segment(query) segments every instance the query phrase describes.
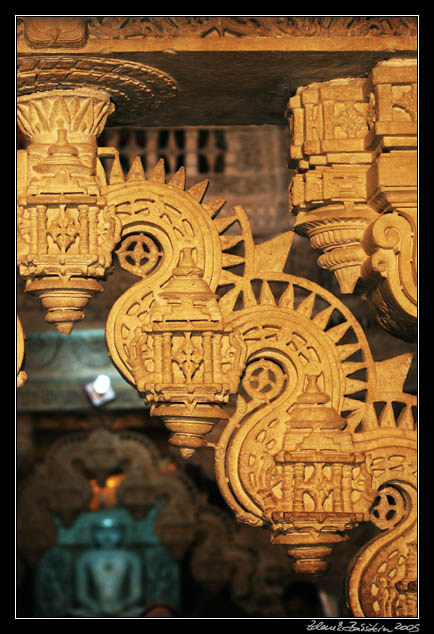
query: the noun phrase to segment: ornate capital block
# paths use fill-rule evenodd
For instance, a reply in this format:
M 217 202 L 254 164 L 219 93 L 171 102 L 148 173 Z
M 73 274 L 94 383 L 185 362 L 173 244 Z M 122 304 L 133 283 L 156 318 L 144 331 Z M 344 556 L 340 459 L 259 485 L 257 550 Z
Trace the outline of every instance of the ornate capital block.
M 373 156 L 371 149 L 375 133 L 373 125 L 374 119 L 373 97 L 366 79 L 337 79 L 329 82 L 317 83 L 298 89 L 296 96 L 289 100 L 291 133 L 290 156 L 298 161 L 298 172 L 291 183 L 290 200 L 292 207 L 297 210 L 296 230 L 310 238 L 313 247 L 323 252 L 318 261 L 319 265 L 335 272 L 342 292 L 352 292 L 359 276 L 360 265 L 366 257 L 359 243 L 366 228 L 375 217 L 375 213 L 367 204 L 367 176 Z
M 54 324 L 61 332 L 69 333 L 75 321 L 84 317 L 82 309 L 93 294 L 101 291 L 102 287 L 97 279 L 104 276 L 111 264 L 111 251 L 119 238 L 119 224 L 102 194 L 101 168 L 97 156 L 96 137 L 102 132 L 107 118 L 115 110 L 108 94 L 100 90 L 78 88 L 74 90 L 55 90 L 17 97 L 18 125 L 30 141 L 27 149 L 18 151 L 18 241 L 17 254 L 20 274 L 27 278 L 26 291 L 40 297 L 44 306 L 48 309 L 46 320 Z
M 369 176 L 370 203 L 381 216 L 368 228 L 363 238 L 362 245 L 368 257 L 362 265 L 361 273 L 364 285 L 364 291 L 380 323 L 388 332 L 408 341 L 414 341 L 417 336 L 417 180 L 417 66 L 415 60 L 391 60 L 378 65 L 371 71 L 377 105 L 376 132 L 382 146 L 382 151 L 372 165 Z
M 18 125 L 30 142 L 27 148 L 18 152 L 17 168 L 18 176 L 18 244 L 17 251 L 19 271 L 27 280 L 26 291 L 40 297 L 47 311 L 46 321 L 56 325 L 60 332 L 69 334 L 75 322 L 85 317 L 82 310 L 92 295 L 104 290 L 98 279 L 105 277 L 111 266 L 112 252 L 120 237 L 121 222 L 108 202 L 104 190 L 108 181 L 98 156 L 117 156 L 115 148 L 98 148 L 96 140 L 103 130 L 108 117 L 121 108 L 129 114 L 157 108 L 163 101 L 176 95 L 176 82 L 167 74 L 143 64 L 102 57 L 51 55 L 19 56 L 17 113 Z M 59 46 L 68 41 L 68 34 L 78 43 L 85 22 L 80 19 L 63 20 L 30 18 L 26 23 L 26 34 L 41 46 Z
M 322 252 L 318 260 L 320 266 L 334 272 L 343 293 L 352 293 L 361 277 L 362 286 L 383 326 L 395 334 L 411 339 L 414 335 L 416 268 L 417 130 L 417 60 L 397 59 L 378 63 L 367 78 L 347 78 L 312 84 L 298 89 L 296 95 L 289 100 L 290 124 L 290 157 L 297 162 L 297 170 L 290 187 L 290 204 L 297 217 L 294 230 L 309 237 L 314 248 Z M 394 225 L 393 236 L 386 230 L 387 238 L 376 240 L 382 229 Z M 385 305 L 391 297 L 394 316 L 389 319 Z M 400 330 L 398 314 L 405 320 L 405 326 Z M 382 214 L 392 215 L 386 220 L 379 219 Z M 375 231 L 372 227 L 377 221 L 381 224 Z

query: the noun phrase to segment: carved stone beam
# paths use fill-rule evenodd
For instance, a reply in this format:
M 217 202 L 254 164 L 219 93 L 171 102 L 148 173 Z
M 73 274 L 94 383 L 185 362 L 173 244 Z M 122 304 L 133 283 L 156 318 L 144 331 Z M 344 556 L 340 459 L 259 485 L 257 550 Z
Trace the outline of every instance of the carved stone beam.
M 367 296 L 380 323 L 387 331 L 410 341 L 415 336 L 417 263 L 416 246 L 417 224 L 416 208 L 417 190 L 417 125 L 416 118 L 417 72 L 416 59 L 396 59 L 378 63 L 367 78 L 343 78 L 301 87 L 289 101 L 291 146 L 289 155 L 297 164 L 297 170 L 290 187 L 290 204 L 296 216 L 295 231 L 309 237 L 313 248 L 322 251 L 317 264 L 335 273 L 342 293 L 353 293 L 356 287 Z
M 100 282 L 110 270 L 113 250 L 120 237 L 120 223 L 104 194 L 106 179 L 99 157 L 118 154 L 114 148 L 98 148 L 96 140 L 116 107 L 124 108 L 133 102 L 134 107 L 157 107 L 160 102 L 156 95 L 162 85 L 172 96 L 175 82 L 163 73 L 138 64 L 85 57 L 45 55 L 18 58 L 17 124 L 29 141 L 27 149 L 18 151 L 17 169 L 18 179 L 18 207 L 17 218 L 18 236 L 17 257 L 20 274 L 27 279 L 25 291 L 39 297 L 47 311 L 46 320 L 56 326 L 61 333 L 69 334 L 75 322 L 84 318 L 83 309 L 92 295 L 104 290 Z

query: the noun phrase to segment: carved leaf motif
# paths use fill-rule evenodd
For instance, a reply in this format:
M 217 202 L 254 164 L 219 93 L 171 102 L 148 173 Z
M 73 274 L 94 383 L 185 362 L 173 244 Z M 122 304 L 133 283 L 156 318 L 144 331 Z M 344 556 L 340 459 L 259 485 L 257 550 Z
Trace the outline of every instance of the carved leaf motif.
M 343 111 L 335 121 L 336 125 L 343 130 L 348 138 L 354 138 L 363 137 L 366 132 L 367 124 L 366 119 L 357 109 L 354 104 L 346 104 L 345 108 Z
M 397 106 L 399 110 L 402 109 L 410 119 L 411 121 L 415 121 L 417 116 L 417 84 L 411 84 L 406 91 L 401 88 L 399 96 L 395 97 L 393 105 L 394 110 Z
M 201 346 L 193 343 L 191 339 L 190 333 L 186 333 L 182 343 L 173 357 L 173 358 L 179 366 L 188 382 L 190 382 L 203 361 L 203 352 Z
M 350 37 L 383 36 L 405 36 L 417 34 L 417 18 L 409 17 L 361 17 L 273 16 L 167 16 L 162 17 L 152 16 L 109 16 L 88 18 L 89 34 L 91 38 L 170 37 L 195 36 L 199 38 L 212 37 L 285 37 L 289 36 L 310 37 L 328 36 L 332 35 Z
M 48 232 L 52 237 L 54 241 L 64 254 L 74 242 L 79 234 L 80 226 L 71 210 L 65 209 L 62 206 L 57 215 L 53 220 L 48 227 Z
M 65 100 L 61 97 L 59 97 L 54 99 L 51 103 L 51 110 L 48 123 L 50 129 L 56 129 L 56 127 L 63 127 L 58 123 L 61 121 L 63 125 L 68 127 L 71 126 L 71 116 Z

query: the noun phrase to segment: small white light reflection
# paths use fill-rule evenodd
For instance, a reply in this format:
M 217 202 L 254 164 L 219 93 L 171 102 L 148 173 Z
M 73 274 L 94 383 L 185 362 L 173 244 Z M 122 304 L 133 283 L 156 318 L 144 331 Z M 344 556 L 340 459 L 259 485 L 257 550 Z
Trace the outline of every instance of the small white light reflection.
M 106 375 L 101 374 L 97 377 L 93 383 L 93 388 L 97 394 L 102 395 L 104 395 L 109 390 L 111 386 L 111 382 L 109 377 Z
M 93 405 L 97 407 L 115 398 L 115 393 L 111 384 L 111 379 L 106 375 L 102 374 L 97 376 L 95 380 L 86 384 L 85 387 L 87 393 Z

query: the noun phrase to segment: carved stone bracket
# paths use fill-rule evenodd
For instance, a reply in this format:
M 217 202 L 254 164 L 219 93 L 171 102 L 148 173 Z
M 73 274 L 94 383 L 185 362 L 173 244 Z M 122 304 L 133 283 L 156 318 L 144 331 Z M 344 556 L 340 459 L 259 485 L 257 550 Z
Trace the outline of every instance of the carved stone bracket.
M 322 574 L 334 545 L 347 538 L 360 522 L 373 521 L 384 533 L 365 548 L 351 570 L 348 601 L 355 616 L 413 616 L 415 612 L 416 433 L 413 412 L 415 398 L 403 392 L 408 357 L 375 363 L 361 325 L 341 301 L 309 280 L 283 273 L 293 239 L 292 231 L 255 246 L 246 212 L 240 206 L 222 214 L 223 200 L 204 202 L 207 180 L 187 189 L 183 167 L 167 182 L 162 160 L 146 176 L 139 156 L 125 178 L 115 149 L 97 149 L 96 140 L 113 108 L 112 100 L 126 103 L 145 88 L 141 65 L 66 56 L 34 56 L 20 59 L 19 125 L 31 142 L 18 156 L 18 262 L 21 274 L 28 279 L 26 291 L 39 295 L 48 311 L 46 319 L 68 334 L 90 296 L 102 290 L 99 280 L 109 271 L 114 250 L 121 266 L 139 278 L 113 305 L 106 324 L 107 349 L 114 364 L 171 432 L 170 442 L 186 459 L 203 446 L 214 446 L 216 478 L 223 497 L 241 523 L 269 528 L 272 543 L 284 545 L 298 573 Z M 335 272 L 343 292 L 353 292 L 360 278 L 384 328 L 411 339 L 416 305 L 415 119 L 416 67 L 412 59 L 381 62 L 366 79 L 341 79 L 302 87 L 291 100 L 291 155 L 299 164 L 291 189 L 291 201 L 298 214 L 294 230 L 309 236 L 314 247 L 322 251 L 319 264 Z M 144 487 L 143 463 L 150 455 L 133 449 L 128 440 L 101 431 L 84 440 L 77 437 L 51 453 L 33 489 L 22 492 L 39 526 L 49 526 L 34 539 L 27 516 L 20 516 L 22 539 L 33 560 L 56 536 L 53 514 L 69 526 L 91 498 L 90 476 L 101 486 L 113 470 L 126 466 L 128 472 L 118 491 L 119 499 L 139 518 L 148 512 L 156 490 L 170 501 L 155 526 L 176 559 L 182 557 L 195 528 L 197 506 L 189 498 L 188 487 L 147 471 L 148 484 L 158 478 L 158 487 Z M 176 92 L 171 78 L 150 71 L 165 98 Z M 115 160 L 108 178 L 98 157 L 109 153 Z M 140 106 L 158 102 L 149 86 Z M 214 444 L 207 438 L 218 426 L 224 430 Z M 197 560 L 210 556 L 208 543 L 197 554 Z M 216 584 L 226 580 L 217 569 Z
M 18 124 L 22 132 L 30 141 L 27 149 L 18 151 L 18 207 L 17 216 L 18 236 L 17 257 L 20 274 L 27 279 L 26 291 L 40 297 L 47 311 L 46 320 L 56 326 L 60 332 L 69 334 L 75 322 L 84 318 L 83 309 L 93 295 L 103 290 L 100 280 L 110 271 L 113 250 L 120 237 L 120 221 L 103 195 L 106 178 L 98 156 L 117 156 L 114 148 L 97 148 L 96 139 L 104 128 L 107 119 L 115 110 L 115 104 L 134 114 L 138 109 L 159 107 L 164 99 L 176 94 L 176 85 L 172 78 L 156 69 L 132 62 L 102 58 L 54 56 L 19 57 L 17 113 Z
M 365 447 L 367 469 L 377 490 L 377 495 L 371 507 L 371 520 L 382 532 L 362 549 L 354 559 L 349 571 L 347 591 L 348 603 L 354 616 L 362 617 L 417 617 L 417 505 L 416 472 L 416 446 L 411 434 L 381 431 L 375 435 L 375 448 L 371 438 L 360 437 L 360 441 Z M 392 441 L 394 451 L 389 450 Z
M 129 252 L 138 281 L 116 301 L 107 320 L 106 340 L 113 363 L 151 405 L 151 414 L 160 414 L 172 434 L 170 442 L 187 458 L 200 446 L 215 446 L 215 469 L 220 492 L 241 523 L 269 528 L 274 544 L 283 544 L 294 561 L 294 572 L 321 574 L 334 545 L 347 538 L 352 528 L 371 519 L 371 508 L 384 481 L 379 481 L 368 450 L 385 432 L 391 440 L 384 459 L 393 460 L 403 436 L 405 440 L 404 462 L 415 449 L 414 398 L 402 391 L 409 364 L 406 355 L 379 364 L 373 360 L 365 334 L 353 315 L 337 298 L 314 283 L 282 272 L 293 240 L 290 232 L 255 247 L 244 210 L 235 206 L 233 215 L 219 215 L 223 201 L 202 202 L 207 183 L 199 183 L 186 193 L 183 169 L 166 185 L 163 163 L 159 163 L 147 179 L 138 158 L 125 182 L 116 170 L 106 192 L 122 220 L 123 245 L 118 252 L 122 257 Z M 205 439 L 219 420 L 225 425 L 215 445 Z M 135 236 L 136 246 L 128 252 L 130 237 Z
M 26 291 L 40 297 L 44 306 L 48 309 L 46 319 L 64 333 L 69 333 L 75 321 L 83 318 L 82 309 L 93 294 L 101 291 L 102 287 L 97 278 L 104 276 L 111 264 L 111 251 L 118 238 L 118 222 L 103 198 L 97 174 L 97 155 L 96 136 L 101 133 L 107 118 L 114 109 L 107 92 L 87 89 L 77 89 L 72 91 L 56 90 L 18 97 L 18 122 L 22 131 L 30 140 L 28 149 L 18 151 L 18 209 L 17 218 L 18 234 L 17 257 L 20 274 L 27 278 Z
M 417 236 L 417 60 L 398 59 L 378 63 L 366 79 L 347 78 L 300 87 L 289 102 L 291 143 L 290 155 L 297 163 L 297 172 L 290 186 L 290 204 L 297 217 L 294 230 L 309 237 L 314 248 L 322 252 L 318 260 L 319 266 L 335 272 L 342 293 L 353 293 L 357 285 L 367 297 L 382 326 L 390 332 L 407 340 L 414 340 L 416 326 Z

